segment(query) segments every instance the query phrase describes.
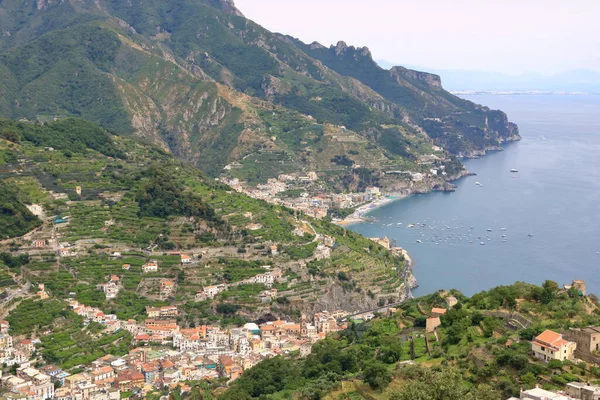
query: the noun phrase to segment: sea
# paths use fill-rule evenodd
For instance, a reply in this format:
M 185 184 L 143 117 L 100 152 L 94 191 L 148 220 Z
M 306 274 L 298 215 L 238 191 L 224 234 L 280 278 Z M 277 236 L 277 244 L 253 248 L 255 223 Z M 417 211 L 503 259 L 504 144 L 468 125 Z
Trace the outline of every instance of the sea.
M 467 169 L 477 175 L 459 179 L 455 193 L 434 193 L 410 196 L 377 209 L 368 214 L 378 222 L 355 224 L 349 228 L 368 237 L 387 236 L 409 252 L 414 262 L 413 272 L 420 286 L 413 291 L 414 296 L 429 294 L 441 289 L 458 289 L 468 296 L 501 285 L 522 281 L 538 284 L 550 279 L 562 285 L 577 279 L 586 280 L 588 292 L 600 294 L 600 95 L 475 95 L 462 97 L 494 109 L 501 109 L 519 126 L 522 140 L 504 145 L 504 151 L 492 152 L 482 158 L 463 161 Z

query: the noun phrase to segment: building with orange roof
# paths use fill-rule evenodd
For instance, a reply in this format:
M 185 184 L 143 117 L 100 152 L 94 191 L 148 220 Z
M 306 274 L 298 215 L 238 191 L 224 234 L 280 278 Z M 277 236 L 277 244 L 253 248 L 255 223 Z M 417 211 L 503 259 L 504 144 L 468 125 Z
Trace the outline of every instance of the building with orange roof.
M 573 360 L 577 344 L 573 342 L 564 339 L 562 335 L 550 330 L 546 330 L 532 340 L 532 349 L 533 355 L 537 358 L 547 362 L 551 360 L 558 360 L 562 361 L 567 360 Z
M 140 372 L 135 370 L 125 370 L 119 372 L 114 381 L 115 386 L 123 390 L 129 390 L 133 388 L 140 388 L 144 385 L 145 381 L 144 375 Z
M 167 319 L 163 320 L 159 319 L 146 319 L 144 322 L 145 328 L 161 327 L 165 328 L 172 328 L 173 326 L 177 327 L 177 321 L 172 319 Z
M 144 363 L 141 367 L 141 371 L 144 376 L 145 382 L 146 383 L 154 383 L 154 381 L 158 378 L 159 370 L 159 366 L 154 363 Z
M 447 309 L 443 308 L 437 308 L 433 307 L 431 313 L 432 315 L 436 315 L 440 316 L 445 314 L 447 311 Z
M 232 357 L 223 355 L 219 357 L 219 361 L 217 365 L 218 370 L 220 375 L 226 377 L 231 377 L 232 367 L 234 366 L 234 362 Z
M 426 323 L 426 332 L 433 332 L 435 331 L 437 327 L 441 325 L 441 321 L 440 317 L 445 314 L 447 310 L 443 308 L 437 308 L 433 307 L 430 316 L 427 318 Z
M 123 270 L 129 270 L 131 266 L 130 264 L 123 264 L 122 267 Z
M 159 268 L 157 261 L 153 260 L 152 260 L 142 266 L 142 270 L 144 274 L 145 273 L 157 272 Z
M 286 323 L 284 326 L 284 328 L 287 334 L 290 335 L 300 335 L 301 329 L 301 328 L 300 324 L 294 323 Z
M 160 294 L 167 296 L 173 293 L 173 291 L 175 288 L 175 282 L 169 279 L 163 279 L 160 283 Z
M 135 342 L 140 343 L 146 343 L 150 340 L 150 336 L 147 334 L 139 334 L 134 337 Z
M 274 336 L 276 327 L 274 325 L 270 324 L 265 324 L 260 326 L 260 330 L 261 336 L 263 339 L 267 337 L 271 337 Z
M 223 284 L 219 284 L 221 285 L 215 285 L 207 286 L 203 287 L 203 289 L 200 296 L 196 296 L 198 301 L 200 301 L 208 299 L 212 299 L 220 292 L 226 290 L 227 287 Z
M 180 257 L 181 263 L 184 264 L 190 264 L 192 261 L 192 257 L 186 254 L 181 254 Z

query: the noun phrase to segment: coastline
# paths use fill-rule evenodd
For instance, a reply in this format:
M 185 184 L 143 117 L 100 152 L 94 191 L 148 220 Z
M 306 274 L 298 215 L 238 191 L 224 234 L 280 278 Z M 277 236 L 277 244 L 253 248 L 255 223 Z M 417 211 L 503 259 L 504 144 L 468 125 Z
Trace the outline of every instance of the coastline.
M 354 212 L 342 220 L 334 221 L 334 224 L 345 227 L 358 223 L 369 222 L 365 217 L 371 212 L 386 205 L 408 197 L 413 194 L 397 193 L 388 193 L 382 197 L 359 206 Z
M 452 183 L 468 176 L 474 176 L 475 174 L 467 170 L 463 170 L 457 175 L 446 180 L 441 183 L 439 182 L 431 183 L 427 189 L 428 190 L 411 190 L 408 192 L 392 192 L 386 193 L 381 197 L 375 200 L 366 203 L 358 207 L 352 214 L 341 220 L 334 220 L 333 223 L 339 226 L 346 227 L 356 224 L 373 221 L 366 218 L 369 213 L 389 204 L 409 197 L 416 194 L 424 194 L 438 191 L 451 192 L 455 191 L 456 186 Z

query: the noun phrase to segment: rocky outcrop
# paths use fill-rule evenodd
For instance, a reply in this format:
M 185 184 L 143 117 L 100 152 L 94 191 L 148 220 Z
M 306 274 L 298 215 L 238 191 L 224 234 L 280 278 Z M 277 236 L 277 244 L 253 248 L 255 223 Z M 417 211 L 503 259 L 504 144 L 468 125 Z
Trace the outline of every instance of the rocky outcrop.
M 326 49 L 326 47 L 319 43 L 315 41 L 309 45 L 312 50 L 322 49 Z
M 332 47 L 334 50 L 336 56 L 339 56 L 343 54 L 348 48 L 347 44 L 343 41 L 338 41 L 338 42 L 335 47 L 333 45 Z
M 216 0 L 220 5 L 221 10 L 228 14 L 231 14 L 236 15 L 242 17 L 244 16 L 241 12 L 236 6 L 234 2 L 234 0 Z
M 263 91 L 266 98 L 270 100 L 274 100 L 275 96 L 285 94 L 289 92 L 290 88 L 289 84 L 278 78 L 271 75 L 264 77 L 261 87 Z
M 339 309 L 349 312 L 353 312 L 370 309 L 377 307 L 377 298 L 371 298 L 365 294 L 361 294 L 351 291 L 345 291 L 341 286 L 334 284 L 328 288 L 327 292 L 320 296 L 315 303 L 307 304 L 305 311 L 311 314 L 327 310 L 329 311 Z
M 389 72 L 392 77 L 399 81 L 399 78 L 406 79 L 419 82 L 422 82 L 436 89 L 442 89 L 441 79 L 439 75 L 408 69 L 400 66 L 396 66 L 391 68 Z

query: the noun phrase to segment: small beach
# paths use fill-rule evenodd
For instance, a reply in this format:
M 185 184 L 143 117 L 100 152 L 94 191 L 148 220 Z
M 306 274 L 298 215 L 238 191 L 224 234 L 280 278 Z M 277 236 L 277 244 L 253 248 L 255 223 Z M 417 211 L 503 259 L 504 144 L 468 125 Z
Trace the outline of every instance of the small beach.
M 360 206 L 350 215 L 343 220 L 335 221 L 336 224 L 342 226 L 347 226 L 351 225 L 365 222 L 369 222 L 365 217 L 370 213 L 386 205 L 391 203 L 405 198 L 409 196 L 405 194 L 387 194 L 375 200 L 367 203 Z

